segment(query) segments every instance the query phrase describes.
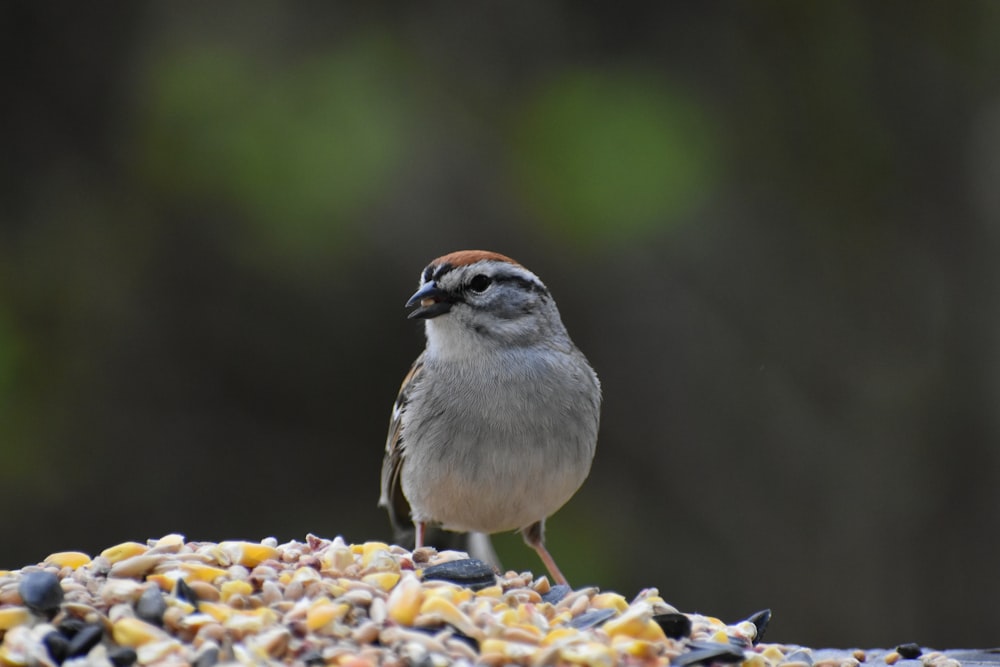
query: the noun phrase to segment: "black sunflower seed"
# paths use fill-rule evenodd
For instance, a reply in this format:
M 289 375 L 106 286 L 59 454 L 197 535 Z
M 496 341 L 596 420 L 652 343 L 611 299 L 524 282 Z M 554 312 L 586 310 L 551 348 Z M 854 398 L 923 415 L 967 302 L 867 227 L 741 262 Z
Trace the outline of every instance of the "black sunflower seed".
M 686 666 L 690 665 L 718 663 L 737 663 L 745 661 L 745 652 L 740 648 L 732 645 L 713 642 L 692 642 L 688 645 L 691 650 L 670 661 L 672 665 Z
M 175 587 L 174 593 L 178 598 L 188 602 L 197 609 L 200 601 L 196 593 L 187 583 L 184 579 L 177 579 Z
M 96 624 L 88 624 L 81 628 L 69 641 L 67 649 L 67 657 L 78 657 L 87 655 L 93 647 L 97 645 L 102 639 L 104 632 L 104 628 L 102 624 L 94 623 Z
M 692 629 L 692 624 L 690 618 L 685 614 L 676 612 L 653 615 L 653 620 L 658 623 L 668 637 L 674 639 L 681 639 L 689 636 Z
M 62 663 L 67 656 L 67 652 L 69 641 L 66 637 L 59 632 L 54 631 L 48 633 L 43 637 L 42 642 L 54 662 L 58 663 Z
M 163 615 L 167 608 L 167 604 L 159 587 L 154 584 L 144 591 L 135 605 L 135 612 L 137 617 L 145 621 L 158 626 L 162 626 Z
M 137 654 L 134 649 L 127 647 L 117 647 L 108 651 L 108 658 L 115 667 L 129 667 L 137 662 Z
M 549 591 L 542 595 L 542 601 L 551 604 L 556 604 L 569 594 L 572 590 L 570 586 L 563 584 L 558 584 L 551 587 Z
M 574 628 L 581 630 L 588 629 L 599 625 L 616 615 L 617 611 L 613 609 L 596 609 L 581 614 L 570 621 L 569 625 Z
M 753 640 L 753 644 L 756 645 L 760 642 L 764 635 L 771 618 L 771 609 L 764 609 L 753 614 L 749 617 L 746 620 L 754 624 L 757 630 L 756 635 Z
M 446 581 L 475 590 L 483 589 L 496 583 L 496 575 L 492 567 L 486 563 L 477 559 L 462 559 L 464 560 L 451 561 L 423 569 L 423 579 L 428 580 L 441 580 Z

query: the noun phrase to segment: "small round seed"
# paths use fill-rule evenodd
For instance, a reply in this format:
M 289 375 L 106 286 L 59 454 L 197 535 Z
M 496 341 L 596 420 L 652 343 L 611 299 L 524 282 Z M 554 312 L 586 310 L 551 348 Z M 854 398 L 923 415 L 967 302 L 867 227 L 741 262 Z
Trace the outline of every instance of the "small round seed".
M 63 602 L 64 594 L 59 577 L 48 571 L 41 570 L 27 574 L 22 578 L 17 590 L 24 605 L 33 611 L 45 615 L 50 615 L 55 613 Z

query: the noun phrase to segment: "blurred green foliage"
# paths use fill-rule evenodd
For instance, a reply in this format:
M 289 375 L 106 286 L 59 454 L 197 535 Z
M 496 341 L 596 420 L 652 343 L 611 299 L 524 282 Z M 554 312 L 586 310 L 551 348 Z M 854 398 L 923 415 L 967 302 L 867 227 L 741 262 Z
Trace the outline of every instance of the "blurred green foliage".
M 15 321 L 11 316 L 10 310 L 0 303 L 0 396 L 7 397 L 14 391 L 18 378 L 16 374 L 23 350 L 23 345 L 14 328 Z M 0 405 L 8 403 L 3 401 Z
M 166 193 L 210 201 L 223 200 L 248 222 L 255 250 L 284 253 L 295 259 L 316 259 L 334 254 L 357 213 L 376 199 L 408 151 L 410 127 L 401 101 L 406 89 L 396 85 L 398 59 L 384 40 L 360 37 L 336 49 L 297 57 L 269 59 L 248 50 L 218 45 L 191 46 L 158 54 L 144 77 L 149 86 L 139 155 L 152 186 Z
M 16 393 L 20 387 L 19 369 L 24 351 L 24 346 L 15 329 L 15 322 L 9 309 L 0 301 L 0 440 L 6 443 L 17 442 L 13 439 L 12 424 L 15 417 L 13 406 Z M 18 466 L 9 466 L 9 460 L 18 455 L 9 445 L 0 449 L 7 463 L 0 467 L 0 475 L 9 476 L 16 473 Z
M 590 244 L 616 240 L 623 243 L 634 242 L 638 235 L 684 221 L 693 208 L 707 197 L 718 180 L 718 154 L 710 113 L 688 93 L 664 83 L 661 78 L 640 70 L 623 68 L 614 70 L 577 70 L 565 72 L 543 86 L 525 102 L 518 124 L 512 168 L 523 191 L 544 223 L 552 226 L 554 235 Z
M 13 316 L 14 312 L 0 301 L 0 488 L 15 489 L 27 489 L 37 481 L 44 454 L 37 445 L 40 435 L 31 423 L 41 407 L 32 403 L 32 388 L 28 371 L 29 362 L 37 360 L 38 350 L 31 350 L 18 321 Z

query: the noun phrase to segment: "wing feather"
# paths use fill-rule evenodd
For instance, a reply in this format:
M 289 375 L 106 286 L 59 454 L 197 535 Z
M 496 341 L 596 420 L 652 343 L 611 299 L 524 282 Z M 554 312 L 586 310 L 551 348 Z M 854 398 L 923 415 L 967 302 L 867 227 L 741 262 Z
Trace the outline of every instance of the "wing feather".
M 422 353 L 414 363 L 402 382 L 397 398 L 393 406 L 385 448 L 385 455 L 381 475 L 381 492 L 378 505 L 388 510 L 391 523 L 398 534 L 411 529 L 410 506 L 402 492 L 400 475 L 404 461 L 405 444 L 402 438 L 402 416 L 406 409 L 410 394 L 414 386 L 419 383 L 424 364 Z

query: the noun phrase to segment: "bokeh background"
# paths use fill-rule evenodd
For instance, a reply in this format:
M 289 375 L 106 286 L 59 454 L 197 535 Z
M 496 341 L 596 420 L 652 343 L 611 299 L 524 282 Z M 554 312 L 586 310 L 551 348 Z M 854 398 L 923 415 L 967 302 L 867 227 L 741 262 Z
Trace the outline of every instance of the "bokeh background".
M 1000 643 L 1000 409 L 1000 2 L 400 3 L 128 2 L 5 2 L 0 8 L 2 86 L 0 168 L 0 568 L 33 563 L 56 550 L 89 550 L 177 531 L 198 540 L 341 534 L 352 541 L 389 538 L 388 521 L 375 505 L 389 407 L 423 337 L 402 307 L 426 261 L 451 250 L 482 247 L 507 253 L 539 273 L 556 295 L 569 329 L 602 377 L 605 399 L 599 454 L 587 485 L 549 524 L 550 546 L 572 582 L 633 594 L 654 585 L 677 607 L 735 621 L 766 606 L 775 610 L 769 640 L 822 645 L 990 646 Z M 541 571 L 532 553 L 512 534 L 498 538 L 506 566 Z

